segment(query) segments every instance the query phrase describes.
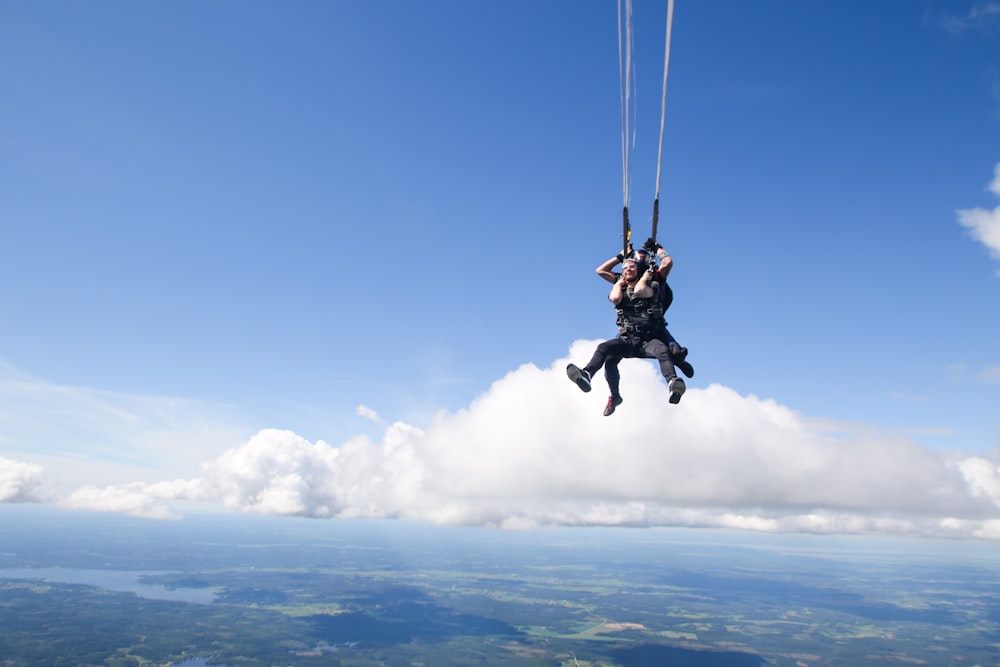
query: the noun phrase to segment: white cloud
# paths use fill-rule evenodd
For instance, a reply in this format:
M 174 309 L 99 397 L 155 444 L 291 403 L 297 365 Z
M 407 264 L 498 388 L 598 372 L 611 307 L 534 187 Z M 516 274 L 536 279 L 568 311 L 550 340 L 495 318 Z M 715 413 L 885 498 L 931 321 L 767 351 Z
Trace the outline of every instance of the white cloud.
M 941 24 L 944 30 L 954 35 L 958 36 L 968 31 L 973 30 L 989 33 L 1000 26 L 1000 2 L 992 0 L 974 2 L 965 13 L 960 15 L 947 12 L 942 16 Z
M 988 460 L 976 456 L 960 461 L 955 464 L 965 479 L 970 495 L 974 497 L 982 497 L 991 500 L 995 506 L 1000 507 L 1000 470 L 997 465 Z
M 979 381 L 986 383 L 1000 383 L 1000 365 L 986 368 L 981 371 L 978 376 Z
M 375 423 L 382 423 L 381 419 L 378 415 L 376 411 L 364 405 L 359 405 L 356 409 L 357 415 L 365 419 Z
M 33 502 L 41 500 L 34 492 L 44 483 L 44 470 L 42 466 L 36 464 L 17 461 L 0 456 L 0 503 L 13 502 Z
M 185 476 L 196 473 L 198 461 L 223 451 L 226 446 L 245 440 L 246 432 L 225 423 L 218 417 L 230 411 L 223 406 L 167 396 L 130 395 L 84 387 L 53 384 L 30 377 L 0 361 L 0 451 L 16 458 L 44 464 L 48 474 L 48 484 L 63 486 L 72 479 L 78 481 L 83 470 L 104 474 L 103 482 L 155 481 L 164 475 Z
M 994 258 L 1000 259 L 1000 206 L 990 210 L 979 208 L 958 210 L 957 213 L 960 224 L 968 228 L 972 237 L 986 246 Z M 994 177 L 988 189 L 996 196 L 1000 198 L 1000 162 L 995 167 Z
M 101 487 L 87 486 L 79 488 L 58 502 L 61 506 L 72 509 L 123 513 L 128 515 L 159 519 L 175 519 L 180 517 L 161 501 L 174 500 L 211 500 L 217 498 L 217 491 L 200 479 L 185 480 L 180 479 L 150 484 L 138 482 L 122 485 Z
M 225 506 L 246 511 L 276 514 L 300 514 L 322 517 L 377 517 L 406 515 L 408 505 L 418 501 L 425 492 L 422 485 L 423 462 L 416 459 L 414 443 L 421 439 L 420 430 L 398 422 L 388 428 L 382 442 L 377 444 L 364 436 L 358 436 L 335 448 L 322 441 L 311 443 L 289 431 L 267 430 L 260 432 L 244 445 L 230 450 L 204 466 L 206 477 L 220 491 Z
M 741 395 L 721 385 L 690 389 L 679 406 L 668 405 L 665 385 L 650 360 L 623 363 L 625 402 L 611 418 L 601 416 L 605 392 L 598 379 L 591 394 L 583 394 L 564 376 L 565 358 L 545 370 L 526 364 L 499 380 L 464 410 L 439 413 L 424 430 L 400 422 L 388 426 L 380 442 L 359 435 L 337 446 L 307 440 L 290 431 L 267 429 L 204 464 L 201 478 L 161 489 L 151 484 L 80 490 L 66 502 L 73 506 L 169 517 L 166 500 L 218 498 L 228 508 L 249 512 L 327 517 L 406 517 L 444 524 L 476 524 L 518 529 L 550 524 L 723 526 L 765 531 L 870 532 L 933 535 L 1000 537 L 1000 477 L 996 462 L 982 457 L 947 457 L 904 438 L 829 428 L 771 400 Z M 586 359 L 596 342 L 579 340 L 571 351 L 572 360 Z

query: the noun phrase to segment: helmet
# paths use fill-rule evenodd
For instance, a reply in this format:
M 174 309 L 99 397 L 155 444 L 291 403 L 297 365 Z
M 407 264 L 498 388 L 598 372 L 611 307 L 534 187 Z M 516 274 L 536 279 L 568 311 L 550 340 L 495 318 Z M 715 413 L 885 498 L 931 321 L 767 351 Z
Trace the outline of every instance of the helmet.
M 638 269 L 640 274 L 651 268 L 653 254 L 645 247 L 641 247 L 634 250 L 631 257 L 638 265 Z
M 630 266 L 635 266 L 637 273 L 640 275 L 646 272 L 650 268 L 650 264 L 646 258 L 637 258 L 633 256 L 626 260 L 622 267 L 626 268 Z

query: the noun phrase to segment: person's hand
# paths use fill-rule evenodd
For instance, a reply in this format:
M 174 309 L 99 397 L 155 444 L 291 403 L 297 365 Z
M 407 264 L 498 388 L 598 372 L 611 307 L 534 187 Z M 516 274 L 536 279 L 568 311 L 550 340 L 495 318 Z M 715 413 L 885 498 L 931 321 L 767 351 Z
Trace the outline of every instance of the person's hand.
M 633 247 L 630 241 L 626 246 L 623 252 L 619 253 L 616 257 L 621 264 L 624 260 L 629 258 L 633 253 Z
M 661 249 L 663 247 L 652 237 L 650 237 L 644 242 L 642 247 L 646 249 L 650 254 L 655 254 L 657 250 Z

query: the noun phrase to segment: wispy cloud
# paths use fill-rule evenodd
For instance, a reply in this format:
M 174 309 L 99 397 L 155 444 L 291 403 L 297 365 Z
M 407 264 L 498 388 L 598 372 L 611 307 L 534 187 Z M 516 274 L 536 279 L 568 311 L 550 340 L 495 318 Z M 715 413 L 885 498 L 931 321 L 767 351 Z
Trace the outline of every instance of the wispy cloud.
M 98 463 L 114 465 L 122 481 L 135 478 L 139 473 L 189 475 L 206 456 L 223 451 L 227 446 L 243 441 L 249 434 L 225 419 L 229 410 L 225 406 L 172 397 L 131 395 L 88 388 L 55 384 L 38 380 L 0 362 L 0 450 L 11 457 L 43 463 L 56 483 Z
M 361 417 L 376 424 L 384 423 L 378 415 L 376 411 L 364 405 L 359 405 L 356 409 L 356 414 Z
M 1000 2 L 991 0 L 980 2 L 974 2 L 965 13 L 954 13 L 947 11 L 941 16 L 941 26 L 948 33 L 958 36 L 971 31 L 993 33 L 1000 30 Z
M 990 210 L 979 208 L 958 210 L 957 213 L 960 224 L 968 228 L 972 237 L 986 246 L 994 258 L 1000 260 L 1000 206 Z M 1000 198 L 1000 162 L 994 169 L 994 177 L 988 187 L 989 191 Z
M 679 406 L 670 406 L 662 380 L 651 362 L 627 362 L 626 401 L 611 419 L 599 414 L 604 399 L 599 380 L 592 394 L 582 394 L 564 377 L 565 358 L 545 370 L 526 364 L 499 380 L 464 410 L 440 413 L 425 429 L 399 422 L 387 425 L 380 442 L 361 435 L 335 446 L 322 441 L 311 442 L 291 431 L 268 429 L 203 464 L 199 478 L 146 485 L 131 484 L 78 490 L 62 501 L 68 506 L 157 517 L 172 516 L 168 500 L 213 498 L 231 509 L 247 512 L 322 517 L 407 517 L 436 523 L 525 528 L 546 525 L 649 525 L 722 526 L 768 531 L 867 532 L 1000 538 L 1000 468 L 984 456 L 946 456 L 898 435 L 883 435 L 844 427 L 837 432 L 771 400 L 741 395 L 721 385 L 690 389 Z M 570 352 L 574 360 L 591 352 L 593 341 L 578 341 Z
M 1000 383 L 1000 365 L 997 366 L 989 367 L 980 372 L 978 376 L 979 381 L 986 383 L 992 383 L 990 384 Z

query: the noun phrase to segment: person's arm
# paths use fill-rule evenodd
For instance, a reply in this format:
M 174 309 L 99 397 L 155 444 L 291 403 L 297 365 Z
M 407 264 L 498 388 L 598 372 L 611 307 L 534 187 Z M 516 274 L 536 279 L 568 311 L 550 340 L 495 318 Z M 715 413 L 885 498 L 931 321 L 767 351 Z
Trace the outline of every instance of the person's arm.
M 623 275 L 614 284 L 609 294 L 609 300 L 615 305 L 620 304 L 624 296 L 624 292 L 627 285 Z
M 659 275 L 662 280 L 666 280 L 666 279 L 672 268 L 673 262 L 672 258 L 662 247 L 657 250 L 656 256 L 659 263 Z
M 596 273 L 602 278 L 612 283 L 615 283 L 617 279 L 617 275 L 611 270 L 622 261 L 622 256 L 619 255 L 611 258 L 596 268 Z
M 634 298 L 647 298 L 653 296 L 654 293 L 653 274 L 652 270 L 648 270 L 642 274 L 636 284 L 632 296 Z

